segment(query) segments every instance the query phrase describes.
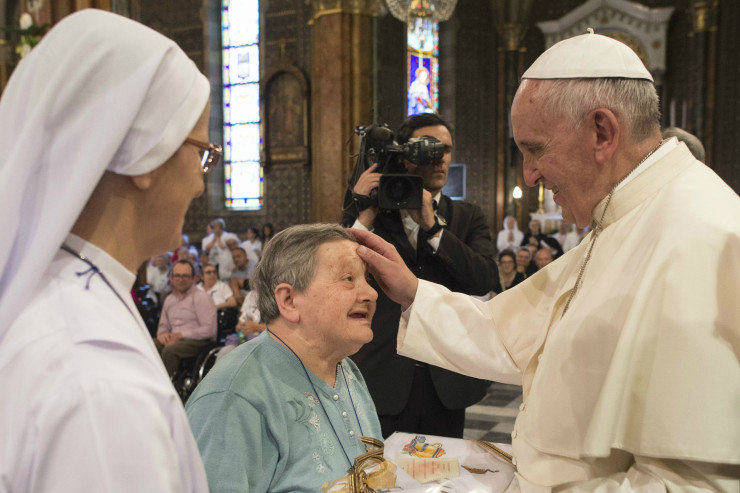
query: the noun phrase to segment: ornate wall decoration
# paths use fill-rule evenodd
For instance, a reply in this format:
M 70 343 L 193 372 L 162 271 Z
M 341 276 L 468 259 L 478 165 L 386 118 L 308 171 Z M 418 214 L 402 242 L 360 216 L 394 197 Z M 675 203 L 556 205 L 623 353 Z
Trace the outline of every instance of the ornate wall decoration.
M 629 45 L 643 60 L 655 79 L 657 85 L 661 85 L 666 66 L 666 39 L 669 18 L 674 11 L 674 7 L 648 8 L 641 4 L 627 0 L 589 0 L 558 19 L 536 23 L 545 35 L 546 49 L 561 40 L 585 33 L 588 27 L 593 27 L 596 33 L 611 36 Z
M 307 79 L 301 70 L 294 65 L 282 62 L 268 70 L 261 97 L 263 104 L 263 117 L 265 133 L 264 138 L 264 154 L 261 161 L 267 166 L 279 163 L 288 163 L 309 164 L 309 96 Z

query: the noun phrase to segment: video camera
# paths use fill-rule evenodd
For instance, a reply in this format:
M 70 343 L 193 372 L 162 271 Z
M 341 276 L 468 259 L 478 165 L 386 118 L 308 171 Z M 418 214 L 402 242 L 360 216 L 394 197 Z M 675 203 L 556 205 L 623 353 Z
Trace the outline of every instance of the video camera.
M 434 137 L 426 136 L 411 139 L 406 143 L 399 145 L 394 140 L 394 134 L 386 124 L 380 125 L 374 124 L 364 127 L 357 127 L 354 132 L 361 137 L 359 152 L 352 175 L 348 181 L 348 189 L 344 205 L 345 210 L 355 205 L 359 211 L 371 206 L 376 206 L 381 209 L 419 209 L 422 204 L 422 177 L 406 174 L 405 160 L 420 166 L 428 166 L 439 162 L 443 157 L 447 146 Z M 361 174 L 374 163 L 379 163 L 375 172 L 381 173 L 379 186 L 371 192 L 369 196 L 358 196 L 352 192 Z

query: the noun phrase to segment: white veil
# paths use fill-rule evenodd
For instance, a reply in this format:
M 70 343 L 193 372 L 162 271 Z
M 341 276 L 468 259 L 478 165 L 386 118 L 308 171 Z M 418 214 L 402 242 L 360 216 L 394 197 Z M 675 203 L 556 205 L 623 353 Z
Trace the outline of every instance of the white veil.
M 0 206 L 0 342 L 33 293 L 37 284 L 82 210 L 105 170 L 126 175 L 143 174 L 160 166 L 177 150 L 197 122 L 209 98 L 209 83 L 194 64 L 173 41 L 142 25 L 116 14 L 90 9 L 72 14 L 58 23 L 16 68 L 0 101 Z

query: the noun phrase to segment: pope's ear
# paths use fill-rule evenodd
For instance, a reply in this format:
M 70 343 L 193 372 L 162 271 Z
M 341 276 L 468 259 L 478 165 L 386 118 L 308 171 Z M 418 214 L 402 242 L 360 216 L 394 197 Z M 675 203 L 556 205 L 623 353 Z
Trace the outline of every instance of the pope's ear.
M 300 319 L 298 307 L 296 303 L 296 292 L 292 286 L 286 283 L 282 283 L 275 287 L 274 293 L 276 302 L 281 315 L 286 321 L 293 323 L 297 323 Z
M 139 175 L 134 175 L 129 177 L 131 181 L 135 187 L 141 190 L 146 190 L 150 188 L 153 182 L 153 171 L 147 173 Z
M 616 150 L 619 143 L 621 128 L 616 116 L 611 110 L 604 108 L 598 108 L 590 114 L 595 132 L 595 147 L 594 145 L 595 156 L 598 162 L 605 163 L 609 161 Z

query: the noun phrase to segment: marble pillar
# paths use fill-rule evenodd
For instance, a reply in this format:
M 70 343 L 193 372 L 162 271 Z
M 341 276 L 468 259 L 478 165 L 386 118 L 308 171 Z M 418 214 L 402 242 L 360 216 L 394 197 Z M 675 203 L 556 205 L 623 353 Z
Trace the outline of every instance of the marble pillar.
M 372 92 L 372 17 L 382 11 L 382 2 L 378 0 L 347 0 L 315 1 L 312 31 L 311 92 L 311 112 L 312 220 L 316 222 L 338 222 L 341 218 L 342 202 L 347 185 L 347 180 L 355 161 L 349 155 L 356 153 L 356 141 L 349 148 L 346 144 L 355 126 L 371 124 Z

